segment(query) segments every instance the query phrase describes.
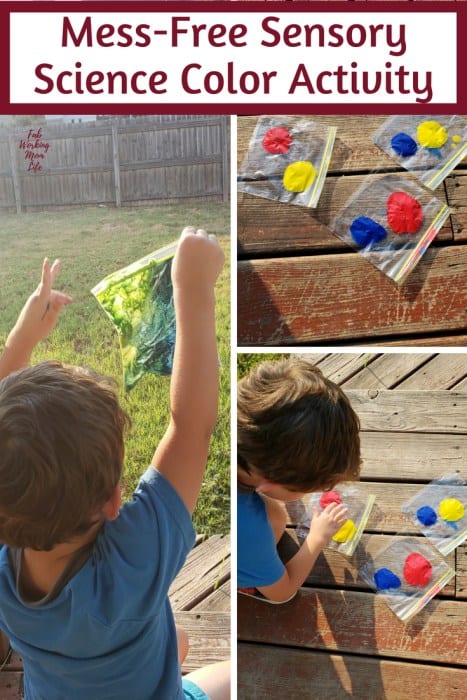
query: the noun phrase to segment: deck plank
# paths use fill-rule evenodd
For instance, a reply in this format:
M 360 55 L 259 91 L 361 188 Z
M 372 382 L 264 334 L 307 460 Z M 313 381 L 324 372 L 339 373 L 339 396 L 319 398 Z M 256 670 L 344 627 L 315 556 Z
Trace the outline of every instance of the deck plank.
M 465 663 L 467 656 L 467 629 L 465 625 L 465 604 L 461 601 L 442 599 L 432 600 L 426 607 L 407 623 L 402 623 L 377 594 L 348 590 L 328 590 L 303 587 L 291 602 L 281 605 L 270 605 L 239 595 L 237 612 L 242 641 L 246 641 L 327 651 L 425 661 L 429 659 L 431 663 Z
M 450 389 L 464 379 L 467 374 L 467 367 L 466 356 L 462 354 L 443 353 L 436 356 L 426 366 L 422 367 L 404 380 L 398 387 L 398 389 L 409 390 L 425 390 Z
M 178 611 L 189 610 L 215 590 L 220 585 L 230 578 L 230 537 L 221 535 L 215 535 L 192 549 L 188 556 L 183 568 L 173 583 L 169 591 L 169 596 L 173 609 Z
M 0 696 L 1 700 L 22 700 L 23 696 L 21 691 L 22 687 L 22 673 L 18 671 L 3 670 L 0 674 Z
M 215 590 L 197 604 L 193 610 L 196 612 L 199 611 L 224 612 L 230 612 L 231 606 L 231 582 L 230 579 L 221 585 L 215 587 Z
M 319 367 L 326 377 L 336 383 L 341 384 L 349 380 L 367 366 L 373 363 L 378 356 L 374 353 L 363 353 L 355 354 L 351 353 L 347 354 L 340 353 L 338 354 L 330 354 L 319 363 Z M 303 357 L 307 359 L 305 354 Z
M 430 360 L 433 355 L 426 353 L 384 353 L 362 368 L 362 371 L 345 382 L 340 382 L 345 391 L 352 388 L 365 389 L 390 389 L 400 384 L 403 380 Z
M 184 629 L 188 636 L 189 644 L 189 652 L 182 668 L 183 674 L 211 663 L 226 660 L 230 657 L 230 614 L 226 612 L 210 612 L 209 611 L 175 611 L 175 622 Z
M 309 650 L 289 649 L 285 658 L 280 649 L 266 645 L 254 645 L 241 643 L 238 649 L 238 662 L 242 670 L 238 685 L 238 700 L 269 700 L 273 698 L 311 698 L 318 700 L 408 700 L 408 689 L 414 689 L 414 696 L 430 700 L 463 700 L 467 695 L 467 675 L 465 670 L 398 661 L 332 654 L 327 655 Z M 291 678 L 294 682 L 291 691 Z
M 354 390 L 345 391 L 360 419 L 362 431 L 398 432 L 449 433 L 465 433 L 465 418 L 467 414 L 467 397 L 464 393 L 439 391 L 434 390 L 425 392 L 407 391 L 403 392 L 387 390 Z
M 457 241 L 463 241 L 467 240 L 467 171 L 464 169 L 458 169 L 445 181 L 448 199 L 450 205 L 454 210 L 451 217 L 453 225 L 454 239 Z
M 424 265 L 413 270 L 405 285 L 398 286 L 356 253 L 347 253 L 309 257 L 275 258 L 245 261 L 238 263 L 238 335 L 238 345 L 292 345 L 298 343 L 319 344 L 319 341 L 334 342 L 360 339 L 368 337 L 408 335 L 424 332 L 428 326 L 432 335 L 444 331 L 465 332 L 467 300 L 465 273 L 467 266 L 467 247 L 448 246 L 427 251 Z M 365 284 L 355 285 L 355 279 L 365 280 Z
M 456 550 L 456 598 L 467 600 L 467 541 Z
M 361 475 L 365 480 L 374 479 L 385 481 L 389 477 L 402 481 L 429 481 L 438 477 L 442 474 L 454 471 L 459 468 L 464 475 L 466 466 L 465 457 L 467 446 L 467 434 L 454 435 L 418 433 L 413 434 L 398 432 L 362 432 L 360 436 L 361 440 L 363 461 Z

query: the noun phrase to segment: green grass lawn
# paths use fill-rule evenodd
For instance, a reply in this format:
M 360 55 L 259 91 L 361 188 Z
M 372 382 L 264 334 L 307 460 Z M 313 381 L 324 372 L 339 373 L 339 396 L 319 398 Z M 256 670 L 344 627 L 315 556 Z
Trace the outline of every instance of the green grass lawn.
M 194 516 L 195 525 L 198 533 L 227 533 L 230 528 L 230 370 L 229 205 L 213 202 L 203 202 L 202 207 L 189 204 L 166 205 L 150 208 L 121 208 L 95 207 L 16 215 L 5 215 L 0 218 L 0 299 L 2 312 L 0 319 L 0 348 L 24 303 L 39 281 L 43 257 L 60 258 L 63 266 L 55 287 L 73 295 L 73 304 L 65 309 L 53 334 L 37 348 L 32 361 L 53 358 L 69 363 L 92 367 L 101 373 L 115 377 L 122 387 L 122 373 L 118 338 L 111 323 L 90 292 L 91 288 L 106 275 L 154 250 L 177 239 L 184 225 L 194 225 L 216 234 L 226 254 L 226 264 L 217 286 L 217 330 L 221 368 L 221 392 L 219 414 L 202 491 Z M 140 476 L 148 466 L 156 446 L 168 423 L 168 402 L 169 378 L 148 375 L 126 396 L 120 388 L 121 402 L 132 418 L 133 430 L 128 440 L 123 484 L 126 497 L 130 496 Z

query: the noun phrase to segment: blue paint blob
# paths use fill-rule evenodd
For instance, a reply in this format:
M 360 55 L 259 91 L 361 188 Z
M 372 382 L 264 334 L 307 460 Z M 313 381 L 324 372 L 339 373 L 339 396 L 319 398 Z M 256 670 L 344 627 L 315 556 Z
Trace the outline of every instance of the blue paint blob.
M 457 531 L 458 530 L 458 526 L 456 522 L 455 521 L 451 521 L 445 520 L 444 523 L 448 526 Z
M 355 219 L 350 226 L 350 231 L 352 238 L 357 245 L 363 247 L 373 243 L 376 243 L 384 239 L 387 235 L 387 233 L 383 226 L 369 217 L 362 216 Z
M 434 155 L 440 159 L 444 158 L 441 152 L 440 149 L 436 148 L 429 148 L 427 147 L 426 149 L 429 153 Z
M 426 526 L 430 526 L 436 523 L 437 517 L 435 510 L 430 506 L 423 506 L 418 509 L 416 514 L 418 519 L 420 523 Z
M 414 155 L 418 149 L 416 141 L 408 134 L 401 132 L 392 137 L 391 142 L 391 146 L 397 155 L 404 157 L 408 157 Z
M 386 568 L 382 568 L 375 572 L 374 576 L 374 580 L 376 585 L 378 589 L 383 590 L 393 589 L 401 587 L 401 580 L 390 570 Z

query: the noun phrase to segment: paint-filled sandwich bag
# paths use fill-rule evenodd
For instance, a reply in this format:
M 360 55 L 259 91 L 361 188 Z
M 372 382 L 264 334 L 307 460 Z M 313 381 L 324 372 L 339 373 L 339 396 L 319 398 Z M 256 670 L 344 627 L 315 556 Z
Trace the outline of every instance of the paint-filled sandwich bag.
M 352 195 L 331 223 L 331 228 L 336 235 L 355 249 L 371 263 L 397 283 L 402 283 L 420 260 L 448 217 L 451 211 L 447 205 L 413 180 L 392 175 L 387 175 L 379 178 L 371 177 L 366 178 L 359 189 Z
M 145 373 L 161 375 L 171 374 L 175 341 L 175 316 L 171 275 L 172 260 L 178 243 L 174 243 L 150 254 L 126 267 L 107 276 L 90 291 L 94 295 L 115 326 L 118 334 L 122 356 L 124 388 L 130 390 Z
M 310 120 L 284 116 L 283 118 L 263 116 L 258 119 L 248 150 L 237 177 L 239 191 L 282 202 L 314 208 L 317 206 L 329 165 L 336 134 L 336 128 L 323 126 Z
M 420 537 L 401 537 L 393 537 L 389 545 L 372 555 L 359 569 L 359 575 L 381 598 L 402 621 L 406 622 L 423 608 L 455 575 L 454 569 L 443 559 L 439 553 Z
M 341 527 L 328 543 L 327 548 L 334 549 L 347 556 L 351 556 L 355 551 L 367 522 L 375 501 L 375 496 L 369 493 L 361 486 L 350 482 L 341 484 L 333 490 L 311 494 L 303 499 L 306 511 L 297 527 L 297 537 L 301 539 L 305 538 L 309 531 L 312 517 L 314 512 L 321 512 L 332 503 L 345 505 L 348 509 L 348 513 Z
M 456 166 L 460 163 L 467 154 L 467 123 L 463 118 L 454 115 L 442 116 L 424 116 L 407 115 L 389 117 L 376 132 L 373 137 L 375 143 L 405 169 L 414 173 L 419 180 L 427 187 L 432 190 L 436 189 Z
M 467 539 L 467 484 L 460 477 L 458 473 L 445 475 L 424 487 L 402 505 L 402 510 L 439 551 L 445 556 Z

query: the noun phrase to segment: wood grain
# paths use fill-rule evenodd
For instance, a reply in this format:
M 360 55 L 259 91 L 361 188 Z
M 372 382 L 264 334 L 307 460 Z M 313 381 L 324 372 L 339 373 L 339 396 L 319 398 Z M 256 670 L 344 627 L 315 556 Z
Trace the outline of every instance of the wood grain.
M 359 390 L 353 389 L 346 392 L 360 420 L 362 431 L 402 432 L 411 433 L 442 433 L 461 434 L 466 432 L 467 397 L 464 393 L 452 391 L 423 391 Z
M 267 645 L 255 645 L 240 643 L 238 647 L 238 700 L 270 700 L 274 698 L 312 698 L 318 700 L 408 700 L 408 689 L 426 700 L 439 700 L 443 698 L 451 700 L 464 700 L 467 694 L 467 675 L 465 670 L 413 663 L 342 654 L 324 655 L 318 652 L 289 648 L 285 658 L 280 649 Z
M 190 610 L 199 602 L 216 589 L 220 585 L 230 578 L 230 548 L 229 537 L 216 535 L 192 549 L 188 556 L 183 568 L 173 583 L 169 591 L 169 597 L 174 610 Z
M 303 587 L 291 602 L 281 605 L 269 605 L 244 596 L 238 595 L 238 631 L 240 640 L 267 644 L 344 653 L 360 654 L 423 661 L 429 659 L 431 663 L 464 663 L 467 658 L 467 630 L 465 624 L 465 606 L 463 602 L 446 599 L 434 599 L 419 613 L 406 624 L 402 623 L 378 595 L 367 592 L 324 590 Z
M 464 331 L 467 318 L 467 288 L 465 283 L 467 266 L 467 247 L 449 246 L 443 249 L 427 251 L 425 264 L 416 268 L 410 275 L 406 285 L 399 287 L 357 254 L 330 255 L 241 261 L 238 265 L 238 342 L 239 346 L 258 345 L 293 345 L 299 343 L 319 344 L 319 341 L 334 342 L 368 337 L 407 335 L 426 331 L 428 326 L 433 333 L 441 331 Z
M 188 636 L 189 644 L 189 652 L 182 669 L 183 673 L 187 673 L 203 666 L 223 660 L 229 657 L 230 638 L 226 632 L 230 627 L 230 613 L 224 612 L 191 611 L 193 612 L 175 611 L 175 622 L 184 629 Z

